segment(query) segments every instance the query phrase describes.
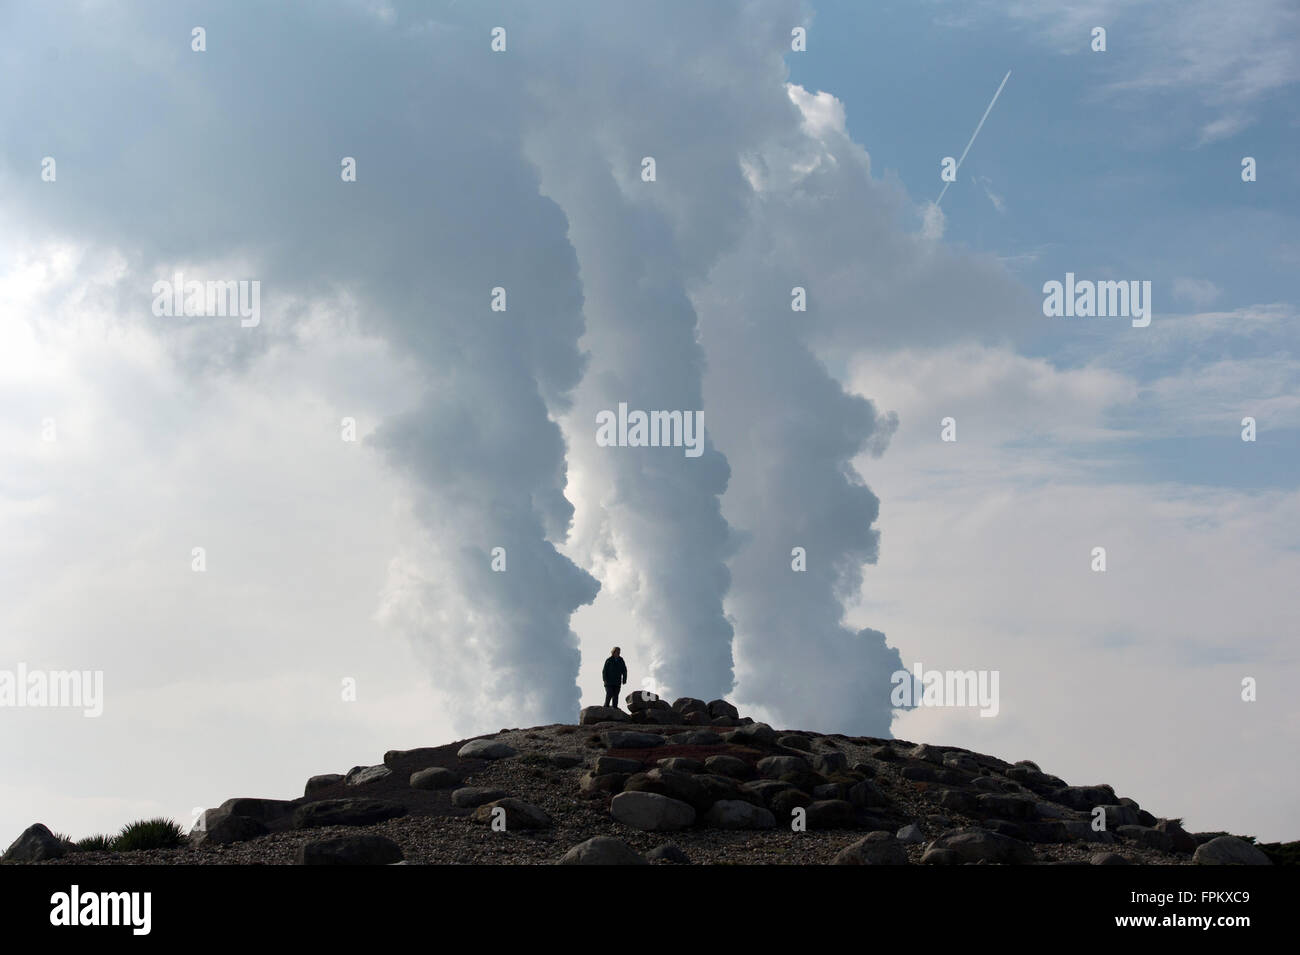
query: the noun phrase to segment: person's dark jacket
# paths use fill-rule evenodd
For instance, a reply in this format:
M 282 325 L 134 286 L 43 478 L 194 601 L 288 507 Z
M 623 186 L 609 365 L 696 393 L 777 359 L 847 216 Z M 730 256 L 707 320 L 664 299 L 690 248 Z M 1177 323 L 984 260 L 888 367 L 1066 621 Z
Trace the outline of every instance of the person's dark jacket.
M 627 683 L 627 669 L 624 660 L 619 656 L 611 656 L 605 662 L 602 673 L 604 684 L 617 686 Z

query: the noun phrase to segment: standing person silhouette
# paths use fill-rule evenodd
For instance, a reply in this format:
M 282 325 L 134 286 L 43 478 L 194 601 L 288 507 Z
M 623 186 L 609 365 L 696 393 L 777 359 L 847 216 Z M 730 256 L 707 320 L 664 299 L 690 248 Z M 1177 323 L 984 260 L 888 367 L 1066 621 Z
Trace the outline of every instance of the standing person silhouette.
M 621 686 L 627 682 L 627 670 L 625 662 L 621 657 L 621 649 L 616 646 L 611 649 L 611 654 L 604 664 L 602 675 L 606 693 L 604 706 L 618 708 L 618 698 Z

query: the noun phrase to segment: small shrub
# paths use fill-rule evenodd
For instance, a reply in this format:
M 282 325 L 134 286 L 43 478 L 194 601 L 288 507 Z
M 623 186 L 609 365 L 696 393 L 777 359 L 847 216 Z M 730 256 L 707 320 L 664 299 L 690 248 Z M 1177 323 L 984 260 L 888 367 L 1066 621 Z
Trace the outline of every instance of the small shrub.
M 112 851 L 113 845 L 112 837 L 101 834 L 96 834 L 84 838 L 75 842 L 72 851 L 79 852 L 104 851 Z
M 140 820 L 126 825 L 113 841 L 112 848 L 116 851 L 135 851 L 153 849 L 175 848 L 185 844 L 185 834 L 179 825 L 170 819 L 157 818 L 149 820 Z
M 518 762 L 528 765 L 550 765 L 550 757 L 546 754 L 535 752 L 527 752 L 518 757 Z

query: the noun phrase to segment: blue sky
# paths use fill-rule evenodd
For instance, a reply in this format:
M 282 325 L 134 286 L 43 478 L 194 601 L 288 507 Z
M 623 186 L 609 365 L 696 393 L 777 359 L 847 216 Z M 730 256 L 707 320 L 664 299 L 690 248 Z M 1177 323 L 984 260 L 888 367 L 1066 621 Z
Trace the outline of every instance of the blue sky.
M 946 241 L 998 257 L 1032 291 L 1072 270 L 1078 278 L 1128 277 L 1150 280 L 1159 322 L 1173 324 L 1189 313 L 1296 302 L 1300 294 L 1300 132 L 1295 83 L 1283 83 L 1225 103 L 1217 85 L 1227 67 L 1247 68 L 1271 52 L 1270 45 L 1227 50 L 1201 68 L 1181 62 L 1188 52 L 1151 46 L 1151 23 L 1180 12 L 1167 5 L 1145 12 L 1118 6 L 1115 15 L 1079 13 L 1079 23 L 1107 27 L 1107 52 L 1092 52 L 1090 28 L 1068 32 L 1047 2 L 1035 16 L 1016 16 L 997 5 L 956 5 L 940 3 L 862 4 L 832 0 L 815 5 L 807 53 L 787 55 L 793 83 L 833 91 L 845 106 L 847 128 L 871 153 L 874 176 L 898 180 L 915 199 L 939 196 L 939 158 L 959 155 L 1007 69 L 1013 73 L 943 202 Z M 1243 456 L 1239 421 L 1252 407 L 1223 416 L 1219 433 L 1146 436 L 1151 431 L 1204 429 L 1179 423 L 1176 409 L 1147 407 L 1139 400 L 1112 410 L 1113 424 L 1129 433 L 1076 452 L 1109 460 L 1099 479 L 1222 485 L 1243 488 L 1295 487 L 1300 480 L 1300 432 L 1293 418 L 1278 419 Z M 1294 321 L 1268 336 L 1222 334 L 1179 341 L 1172 335 L 1158 352 L 1143 348 L 1124 360 L 1140 381 L 1221 359 L 1293 355 L 1298 336 Z M 1129 330 L 1047 319 L 1019 347 L 1065 369 L 1108 359 L 1107 351 L 1123 351 Z M 1227 116 L 1241 129 L 1206 142 L 1203 128 Z M 1292 16 L 1269 39 L 1271 45 L 1298 41 Z M 1241 181 L 1242 157 L 1256 158 L 1258 181 Z M 1126 88 L 1135 78 L 1149 74 L 1151 87 Z M 1240 12 L 1241 18 L 1267 21 L 1261 10 Z

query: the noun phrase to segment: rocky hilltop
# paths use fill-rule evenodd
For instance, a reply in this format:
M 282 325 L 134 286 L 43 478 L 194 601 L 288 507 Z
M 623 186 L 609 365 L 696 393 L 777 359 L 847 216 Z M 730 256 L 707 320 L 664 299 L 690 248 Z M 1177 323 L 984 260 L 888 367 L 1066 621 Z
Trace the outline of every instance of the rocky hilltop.
M 1225 833 L 1187 833 L 1176 819 L 1160 818 L 1106 784 L 1071 785 L 1027 760 L 1013 762 L 955 747 L 803 731 L 780 731 L 740 716 L 729 702 L 682 698 L 671 704 L 640 692 L 628 696 L 629 709 L 590 707 L 581 712 L 579 722 L 510 730 L 441 746 L 385 753 L 382 763 L 310 778 L 299 799 L 234 798 L 205 812 L 184 846 L 127 852 L 77 851 L 37 823 L 13 843 L 3 861 L 55 864 L 390 864 L 394 863 L 735 864 L 1272 864 L 1269 855 L 1248 841 Z

